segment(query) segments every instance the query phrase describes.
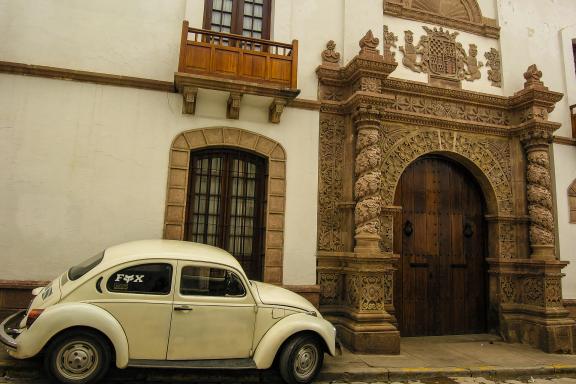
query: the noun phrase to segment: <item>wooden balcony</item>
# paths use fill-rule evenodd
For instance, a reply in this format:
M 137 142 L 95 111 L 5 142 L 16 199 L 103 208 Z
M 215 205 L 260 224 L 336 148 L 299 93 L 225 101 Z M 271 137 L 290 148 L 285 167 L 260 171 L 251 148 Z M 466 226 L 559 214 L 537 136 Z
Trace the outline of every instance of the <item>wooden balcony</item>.
M 287 44 L 194 28 L 190 28 L 187 21 L 183 22 L 178 72 L 175 75 L 175 85 L 184 98 L 184 112 L 194 114 L 199 88 L 229 92 L 227 111 L 227 118 L 238 119 L 242 94 L 249 94 L 273 98 L 269 110 L 270 122 L 278 123 L 284 107 L 300 93 L 297 87 L 298 41 L 294 40 L 291 44 Z

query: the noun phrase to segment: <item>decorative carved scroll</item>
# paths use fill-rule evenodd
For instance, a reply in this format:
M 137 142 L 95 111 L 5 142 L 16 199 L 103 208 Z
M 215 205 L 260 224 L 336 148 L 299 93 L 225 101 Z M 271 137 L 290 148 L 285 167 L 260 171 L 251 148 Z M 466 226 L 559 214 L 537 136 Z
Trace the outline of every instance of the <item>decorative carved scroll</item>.
M 488 79 L 492 82 L 492 86 L 497 87 L 502 87 L 501 59 L 500 54 L 498 50 L 494 48 L 491 48 L 490 52 L 486 52 L 484 56 L 488 61 L 486 65 L 490 68 L 488 71 Z

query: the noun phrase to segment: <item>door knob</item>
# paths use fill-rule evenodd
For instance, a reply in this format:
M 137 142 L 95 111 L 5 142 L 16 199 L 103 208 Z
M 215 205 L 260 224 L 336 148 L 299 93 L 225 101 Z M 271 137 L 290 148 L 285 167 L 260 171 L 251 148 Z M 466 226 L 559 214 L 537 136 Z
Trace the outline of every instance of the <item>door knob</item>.
M 413 226 L 411 221 L 407 220 L 404 225 L 403 231 L 404 229 L 404 234 L 409 237 L 410 236 L 412 235 L 413 231 Z

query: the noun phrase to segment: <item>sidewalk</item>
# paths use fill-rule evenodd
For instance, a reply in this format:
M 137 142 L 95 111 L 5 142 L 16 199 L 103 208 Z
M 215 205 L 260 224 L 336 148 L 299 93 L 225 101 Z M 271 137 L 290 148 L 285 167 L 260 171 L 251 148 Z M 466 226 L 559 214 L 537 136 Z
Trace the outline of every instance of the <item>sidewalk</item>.
M 344 351 L 343 355 L 335 358 L 327 357 L 320 378 L 326 381 L 334 380 L 345 381 L 386 381 L 409 380 L 436 377 L 476 377 L 515 378 L 535 376 L 561 375 L 565 376 L 576 375 L 576 355 L 566 355 L 548 354 L 526 345 L 505 343 L 498 337 L 490 335 L 467 335 L 465 336 L 449 336 L 401 339 L 401 354 L 396 356 L 382 355 L 360 355 Z
M 560 376 L 576 376 L 576 355 L 561 355 L 547 354 L 526 345 L 505 343 L 495 336 L 484 335 L 403 338 L 401 342 L 401 354 L 396 356 L 382 355 L 360 355 L 344 351 L 343 356 L 333 357 L 326 356 L 323 369 L 316 382 L 390 382 L 442 377 L 479 377 L 501 379 Z M 122 371 L 112 370 L 109 379 L 113 382 L 177 382 L 188 381 L 192 382 L 259 383 L 281 383 L 279 376 L 273 371 L 200 371 L 127 369 Z M 41 379 L 44 375 L 39 361 L 18 361 L 10 358 L 5 351 L 0 350 L 0 383 L 3 377 L 30 378 Z

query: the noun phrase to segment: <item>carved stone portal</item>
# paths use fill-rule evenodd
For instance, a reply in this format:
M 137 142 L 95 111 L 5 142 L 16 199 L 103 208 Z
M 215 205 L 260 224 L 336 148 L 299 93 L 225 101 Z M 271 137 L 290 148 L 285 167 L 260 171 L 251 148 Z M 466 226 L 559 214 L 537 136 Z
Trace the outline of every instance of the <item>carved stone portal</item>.
M 531 344 L 550 352 L 573 352 L 573 335 L 575 324 L 562 304 L 561 271 L 567 264 L 555 258 L 554 210 L 549 159 L 550 137 L 559 124 L 548 121 L 548 115 L 563 95 L 546 89 L 535 66 L 525 74 L 526 86 L 512 97 L 493 96 L 387 78 L 397 65 L 392 55 L 378 53 L 374 36 L 369 32 L 362 40 L 360 54 L 344 67 L 330 60 L 317 69 L 321 107 L 320 132 L 320 166 L 318 256 L 318 282 L 321 288 L 320 309 L 338 328 L 344 344 L 354 351 L 369 353 L 399 353 L 399 336 L 393 303 L 394 269 L 399 257 L 394 252 L 394 215 L 403 208 L 393 206 L 396 187 L 404 170 L 419 157 L 430 154 L 449 157 L 467 168 L 481 187 L 487 205 L 489 283 L 488 292 L 489 304 L 488 317 L 494 319 L 495 328 L 506 340 Z M 478 78 L 480 65 L 475 47 L 471 45 L 468 53 L 454 40 L 455 35 L 443 30 L 429 30 L 429 37 L 413 47 L 410 33 L 406 31 L 403 64 L 444 79 L 457 81 Z M 494 69 L 496 59 L 492 57 L 487 65 Z M 388 35 L 385 50 L 394 40 Z

